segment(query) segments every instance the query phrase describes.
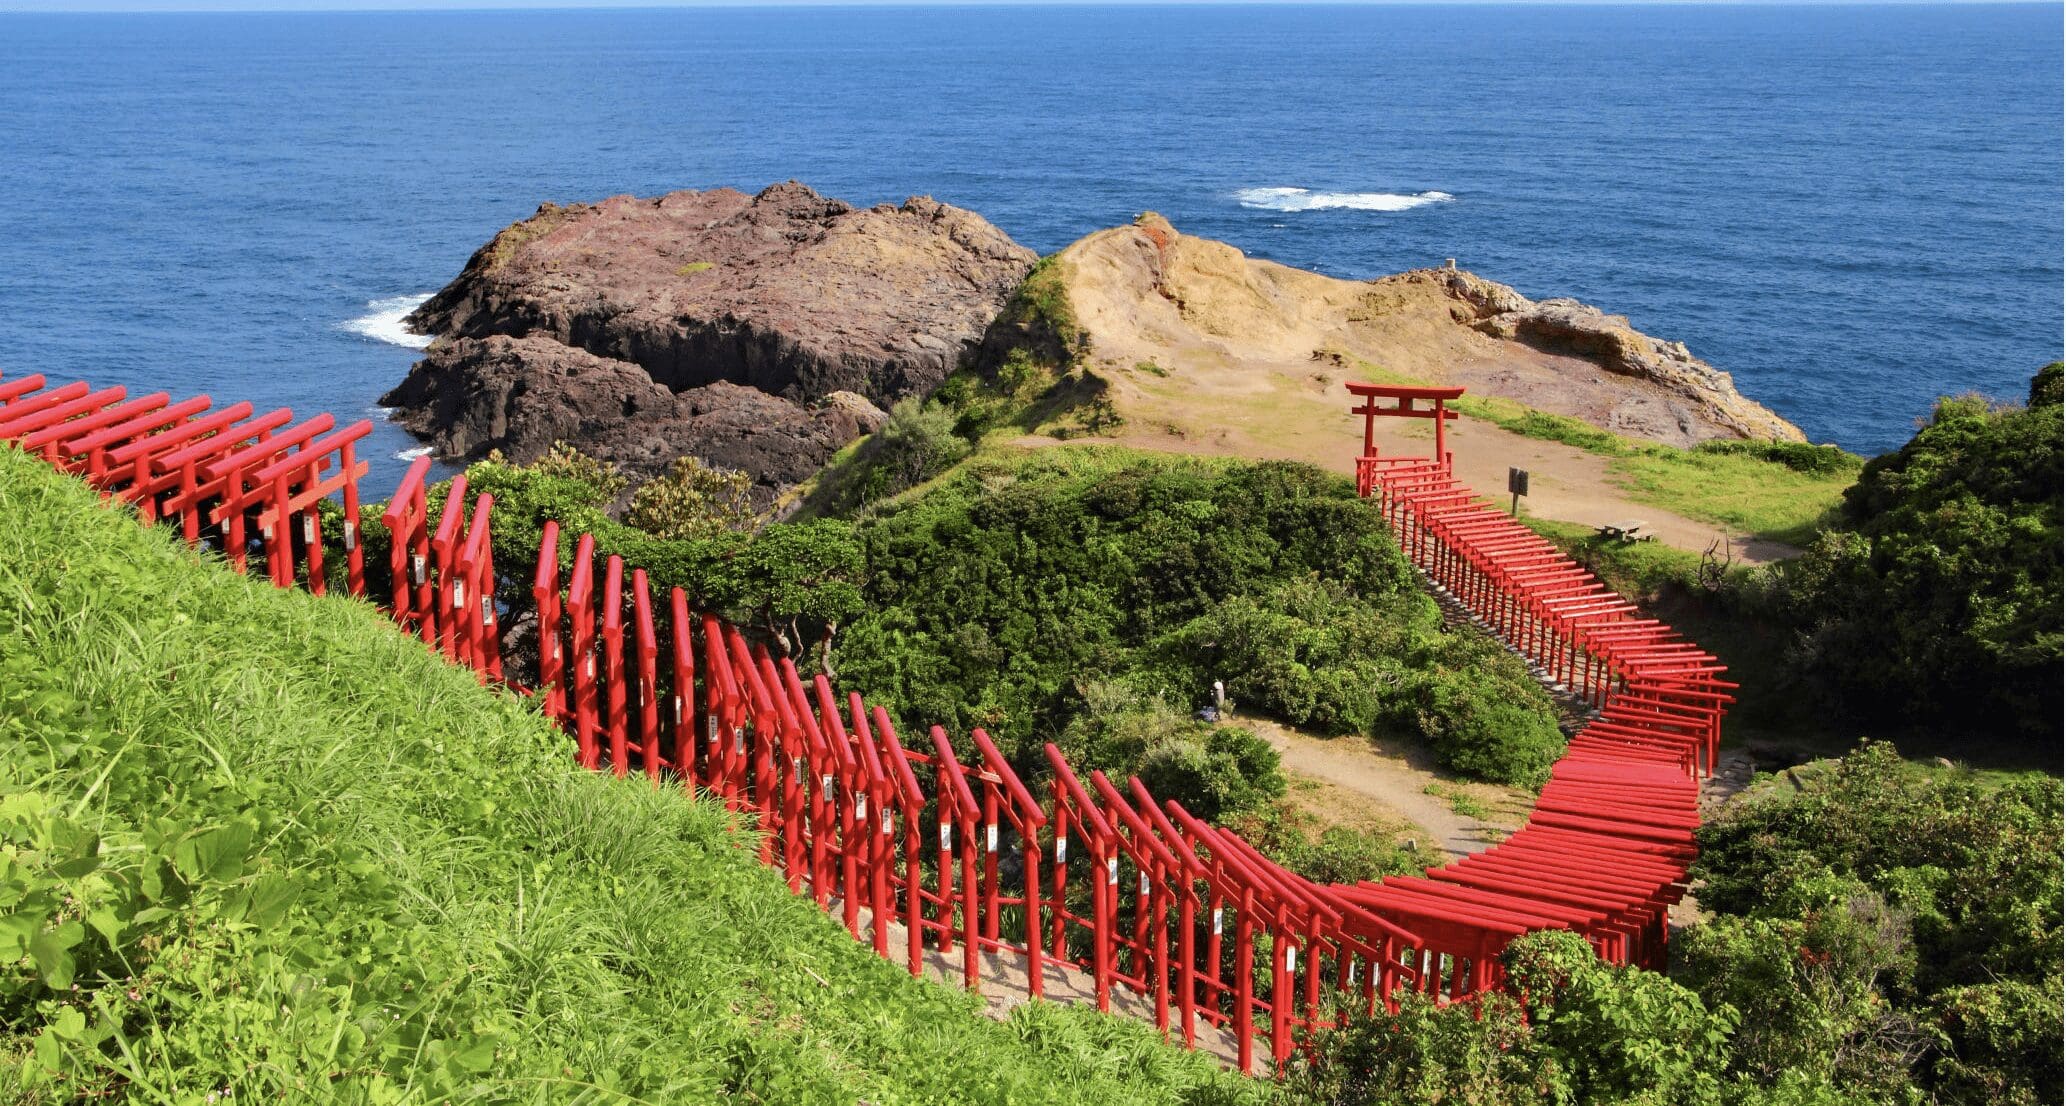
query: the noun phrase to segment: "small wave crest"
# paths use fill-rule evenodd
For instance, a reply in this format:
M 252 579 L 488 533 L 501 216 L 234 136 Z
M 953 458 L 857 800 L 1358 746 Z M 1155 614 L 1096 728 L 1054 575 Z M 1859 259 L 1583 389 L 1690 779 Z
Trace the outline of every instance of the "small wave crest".
M 1411 194 L 1376 192 L 1330 192 L 1291 187 L 1247 188 L 1234 193 L 1242 207 L 1287 212 L 1339 209 L 1392 212 L 1407 210 L 1431 204 L 1453 201 L 1455 196 L 1441 191 L 1428 191 Z
M 372 340 L 414 349 L 424 349 L 431 343 L 431 337 L 411 333 L 404 326 L 403 321 L 406 316 L 430 297 L 430 292 L 375 299 L 367 303 L 368 313 L 343 324 L 343 329 Z
M 393 456 L 395 460 L 412 461 L 420 457 L 429 456 L 432 452 L 432 447 L 425 446 L 398 451 Z

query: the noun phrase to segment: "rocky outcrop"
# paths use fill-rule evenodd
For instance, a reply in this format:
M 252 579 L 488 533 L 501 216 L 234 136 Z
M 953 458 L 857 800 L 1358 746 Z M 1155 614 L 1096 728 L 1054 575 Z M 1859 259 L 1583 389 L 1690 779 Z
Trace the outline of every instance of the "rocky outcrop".
M 1279 421 L 1309 396 L 1325 396 L 1331 408 L 1339 379 L 1386 377 L 1465 385 L 1475 395 L 1508 398 L 1551 413 L 1574 417 L 1630 437 L 1682 446 L 1720 437 L 1803 441 L 1796 426 L 1736 391 L 1730 376 L 1693 356 L 1684 345 L 1641 335 L 1625 319 L 1570 300 L 1531 301 L 1511 288 L 1458 269 L 1422 269 L 1366 281 L 1343 280 L 1249 257 L 1228 244 L 1181 234 L 1162 217 L 1149 213 L 1131 225 L 1097 232 L 1064 249 L 1054 263 L 1088 352 L 1082 359 L 1103 367 L 1122 415 L 1182 437 L 1203 421 L 1219 430 Z
M 1512 288 L 1460 270 L 1422 270 L 1409 275 L 1440 280 L 1449 294 L 1468 309 L 1458 317 L 1483 334 L 1591 360 L 1613 373 L 1661 387 L 1697 406 L 1703 418 L 1744 438 L 1795 441 L 1806 440 L 1799 428 L 1737 392 L 1730 376 L 1694 356 L 1684 343 L 1657 339 L 1633 330 L 1628 319 L 1566 297 L 1533 302 Z
M 811 475 L 845 444 L 881 426 L 885 414 L 866 399 L 851 392 L 834 392 L 810 406 L 724 380 L 676 392 L 655 381 L 641 366 L 577 350 L 549 338 L 493 336 L 441 340 L 387 401 L 398 406 L 397 421 L 427 440 L 440 455 L 473 459 L 495 448 L 519 463 L 535 460 L 561 440 L 616 463 L 636 480 L 661 474 L 681 455 L 753 474 L 763 500 Z
M 926 198 L 859 210 L 792 181 L 752 195 L 727 189 L 544 207 L 477 250 L 460 276 L 409 316 L 410 328 L 439 340 L 384 402 L 446 457 L 474 458 L 494 447 L 519 460 L 540 454 L 559 438 L 639 473 L 659 472 L 681 454 L 748 471 L 770 489 L 800 480 L 898 398 L 928 392 L 961 362 L 1035 258 L 978 215 Z

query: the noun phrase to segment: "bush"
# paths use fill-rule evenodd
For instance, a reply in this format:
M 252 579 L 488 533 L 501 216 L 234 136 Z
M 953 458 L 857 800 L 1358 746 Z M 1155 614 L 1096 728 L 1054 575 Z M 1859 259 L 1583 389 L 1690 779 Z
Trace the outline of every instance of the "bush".
M 1795 471 L 1812 475 L 1835 475 L 1853 470 L 1858 463 L 1855 456 L 1834 445 L 1784 441 L 1717 439 L 1698 443 L 1693 452 L 1717 455 L 1738 455 L 1778 464 Z
M 1082 687 L 1083 705 L 1056 744 L 1080 769 L 1101 768 L 1123 789 L 1128 776 L 1138 775 L 1158 799 L 1179 801 L 1191 814 L 1213 822 L 1233 813 L 1257 809 L 1283 796 L 1286 786 L 1277 752 L 1247 729 L 1201 722 L 1181 714 L 1158 697 L 1141 694 L 1124 682 L 1092 682 Z
M 655 537 L 671 540 L 710 538 L 729 531 L 751 531 L 758 517 L 751 499 L 753 479 L 745 472 L 711 467 L 694 457 L 678 457 L 667 474 L 645 483 L 634 493 L 624 519 L 626 524 Z
M 1721 1103 L 1725 1087 L 1718 1073 L 1737 1018 L 1732 1008 L 1709 1009 L 1699 997 L 1655 973 L 1603 964 L 1582 937 L 1548 930 L 1515 939 L 1502 956 L 1517 1001 L 1498 991 L 1440 1008 L 1419 994 L 1403 996 L 1397 1014 L 1379 1011 L 1319 1037 L 1312 1057 L 1293 1071 L 1288 1087 L 1295 1099 L 1351 1106 L 1392 1106 L 1399 1103 L 1463 1103 L 1486 1106 L 1529 1103 L 1600 1103 L 1699 1106 Z
M 1495 648 L 1458 645 L 1467 635 L 1447 634 L 1382 520 L 1344 481 L 1298 464 L 1215 465 L 1105 453 L 1051 452 L 968 466 L 921 498 L 895 505 L 858 525 L 868 566 L 867 610 L 842 632 L 836 659 L 847 680 L 886 698 L 913 723 L 986 728 L 1018 764 L 1037 765 L 1039 744 L 1066 732 L 1087 709 L 1086 686 L 1116 681 L 1187 714 L 1219 679 L 1239 706 L 1331 733 L 1419 732 L 1421 714 L 1446 687 L 1488 678 L 1511 702 L 1502 714 L 1486 705 L 1448 741 L 1456 750 L 1490 747 L 1510 733 L 1530 742 L 1556 734 L 1547 698 L 1516 659 Z M 1494 772 L 1519 763 L 1516 779 L 1537 772 L 1533 758 L 1486 755 L 1475 762 Z M 1170 752 L 1164 767 L 1175 774 L 1196 755 Z M 1142 762 L 1091 759 L 1083 766 L 1134 769 Z M 1479 703 L 1472 692 L 1456 694 L 1460 709 Z M 1088 456 L 1121 460 L 1073 468 Z
M 1426 866 L 1427 857 L 1397 844 L 1386 834 L 1339 825 L 1316 830 L 1317 819 L 1287 801 L 1228 817 L 1224 823 L 1279 864 L 1302 876 L 1319 883 L 1352 883 L 1377 880 L 1387 876 L 1418 873 Z
M 953 466 L 969 454 L 971 446 L 955 433 L 955 416 L 943 406 L 909 396 L 893 405 L 886 423 L 863 446 L 863 462 L 868 466 L 861 498 L 864 503 L 891 496 L 918 485 Z
M 1490 993 L 1469 1006 L 1438 1007 L 1431 997 L 1410 992 L 1402 997 L 1396 1015 L 1380 1009 L 1376 1016 L 1352 1018 L 1345 1026 L 1320 1034 L 1310 1057 L 1294 1069 L 1286 1085 L 1291 1100 L 1333 1106 L 1395 1106 L 1407 1103 L 1454 1103 L 1466 1106 L 1534 1106 L 1546 1102 L 1568 1101 L 1566 1078 L 1554 1059 L 1531 1047 L 1531 1032 L 1516 1003 L 1503 994 Z
M 2066 1002 L 2059 975 L 2052 975 L 2040 983 L 2007 981 L 1950 988 L 1933 996 L 1930 1006 L 1944 1045 L 1931 1070 L 1940 1101 L 1973 1106 L 2055 1106 L 2062 1101 L 2061 1088 L 2066 1076 L 2061 1057 L 2061 1008 Z
M 2003 780 L 1907 765 L 1886 744 L 1874 744 L 1801 776 L 1806 788 L 1741 801 L 1700 831 L 1702 854 L 1691 875 L 1702 882 L 1702 905 L 1722 913 L 1676 941 L 1674 973 L 1712 1002 L 1732 1002 L 1747 1014 L 1730 1068 L 1746 1086 L 1779 1101 L 1806 1088 L 1832 1088 L 1851 1101 L 1904 1103 L 1918 1087 L 1940 1102 L 2059 1102 L 2062 1024 L 2058 989 L 2062 968 L 2061 793 L 2057 779 L 2035 775 Z
M 1447 767 L 1475 778 L 1521 786 L 1541 787 L 1566 743 L 1553 714 L 1554 706 L 1546 691 L 1527 673 L 1525 666 L 1493 640 L 1478 634 L 1451 634 L 1440 640 L 1413 673 L 1412 685 L 1417 693 L 1412 717 L 1419 734 Z
M 1801 559 L 1770 571 L 1752 594 L 1765 600 L 1750 613 L 1794 627 L 1798 663 L 1849 713 L 1869 719 L 2003 730 L 2041 741 L 2055 757 L 2061 711 L 2062 414 L 2056 366 L 2032 381 L 2030 407 L 2000 408 L 1972 396 L 1940 401 L 1930 421 L 1901 450 L 1872 460 L 1845 496 L 1840 529 L 1824 535 Z

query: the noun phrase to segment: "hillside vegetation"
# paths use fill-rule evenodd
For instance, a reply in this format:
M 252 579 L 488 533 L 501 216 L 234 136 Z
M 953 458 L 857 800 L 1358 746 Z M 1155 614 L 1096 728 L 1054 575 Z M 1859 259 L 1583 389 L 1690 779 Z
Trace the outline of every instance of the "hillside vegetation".
M 1756 568 L 1734 568 L 1656 543 L 1626 544 L 1596 540 L 1583 527 L 1530 519 L 1620 590 L 1660 605 L 1671 621 L 1724 659 L 1743 685 L 1742 700 L 1728 722 L 1734 732 L 1835 753 L 1864 733 L 1896 737 L 1914 754 L 2056 769 L 2060 762 L 2062 492 L 2066 492 L 2059 365 L 2039 371 L 2020 405 L 1967 396 L 1942 399 L 1908 444 L 1864 465 L 1796 559 Z
M 1264 1092 L 1160 1043 L 1149 1026 L 1052 1007 L 1026 1008 L 1001 1025 L 976 1016 L 973 998 L 914 980 L 872 954 L 756 862 L 749 841 L 716 805 L 574 769 L 565 739 L 521 700 L 484 689 L 357 602 L 280 590 L 236 575 L 18 453 L 0 449 L 0 996 L 0 1098 L 24 1103 L 112 1097 L 135 1102 L 836 1102 L 1235 1102 Z
M 2056 779 L 2038 774 L 2006 776 L 1910 766 L 1883 744 L 1768 782 L 1701 832 L 1701 905 L 1718 913 L 1674 934 L 1670 974 L 1608 966 L 1573 934 L 1543 931 L 1514 941 L 1503 955 L 1515 989 L 1473 1005 L 1438 1008 L 1419 998 L 1321 1037 L 1315 1061 L 1290 1080 L 1294 1099 L 1344 1106 L 1463 1102 L 1479 1106 L 1532 1106 L 1543 1103 L 1639 1106 L 2056 1106 L 2061 1100 L 2061 797 Z

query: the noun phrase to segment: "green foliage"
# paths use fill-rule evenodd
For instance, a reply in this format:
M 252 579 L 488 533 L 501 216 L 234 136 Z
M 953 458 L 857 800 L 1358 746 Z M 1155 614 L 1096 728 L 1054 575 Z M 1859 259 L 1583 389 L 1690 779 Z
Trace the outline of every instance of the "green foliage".
M 614 463 L 589 456 L 565 442 L 555 442 L 546 455 L 525 468 L 541 478 L 569 481 L 570 485 L 581 488 L 590 503 L 599 509 L 606 506 L 625 490 L 629 482 Z M 505 460 L 498 451 L 491 451 L 488 460 L 498 462 Z
M 1764 578 L 1757 612 L 1796 629 L 1796 658 L 1830 696 L 1859 713 L 2019 732 L 2056 746 L 2061 708 L 2061 581 L 2062 407 L 2055 401 L 2024 408 L 1999 408 L 1972 397 L 1942 400 L 1929 424 L 1899 451 L 1872 460 L 1844 499 L 1842 528 L 1824 535 L 1807 555 Z M 2033 399 L 2056 398 L 2058 373 L 2032 381 Z
M 860 494 L 860 502 L 870 502 L 894 495 L 918 485 L 958 463 L 971 452 L 969 444 L 956 434 L 955 414 L 940 403 L 908 397 L 895 403 L 884 426 L 862 448 L 862 459 L 869 467 Z
M 1605 965 L 1582 938 L 1566 932 L 1545 931 L 1516 939 L 1503 956 L 1516 999 L 1494 992 L 1468 1002 L 1438 1008 L 1422 996 L 1408 995 L 1395 1015 L 1384 1010 L 1321 1036 L 1312 1059 L 1293 1072 L 1290 1085 L 1294 1098 L 1343 1106 L 1391 1106 L 1398 1103 L 1465 1103 L 1480 1106 L 1532 1103 L 1600 1103 L 1699 1106 L 1723 1102 L 1724 1085 L 1718 1073 L 1738 1017 L 1732 1008 L 1709 1009 L 1697 995 L 1654 973 Z
M 1946 1103 L 2058 1102 L 2062 1025 L 2057 990 L 2062 968 L 2061 790 L 2057 779 L 2034 774 L 2002 781 L 1955 770 L 1930 771 L 1905 763 L 1887 745 L 1874 743 L 1804 778 L 1804 791 L 1781 790 L 1739 803 L 1701 830 L 1701 902 L 1722 916 L 1685 934 L 1675 947 L 1675 973 L 1710 1000 L 1734 1003 L 1747 1014 L 1731 1069 L 1756 1086 L 1824 1086 L 1857 1101 L 1900 1102 L 1917 1085 Z M 2016 1042 L 2048 1042 L 2033 1050 Z
M 1071 718 L 1055 744 L 1075 765 L 1102 768 L 1123 783 L 1126 775 L 1138 775 L 1159 799 L 1178 801 L 1195 816 L 1215 821 L 1232 812 L 1254 809 L 1282 797 L 1286 786 L 1275 749 L 1245 729 L 1199 721 L 1169 706 L 1160 696 L 1146 695 L 1119 681 L 1089 681 L 1082 685 L 1082 710 Z
M 1776 464 L 1800 473 L 1822 476 L 1854 474 L 1859 468 L 1859 458 L 1833 445 L 1785 441 L 1716 439 L 1700 443 L 1693 448 L 1694 453 L 1713 455 L 1742 456 Z
M 521 699 L 480 687 L 469 671 L 444 664 L 361 602 L 282 591 L 228 571 L 98 502 L 91 490 L 14 451 L 0 451 L 0 893 L 0 1097 L 26 1101 L 112 1097 L 149 1102 L 627 1102 L 1239 1102 L 1269 1093 L 1162 1044 L 1150 1026 L 1073 1009 L 1030 1007 L 1001 1024 L 979 1017 L 975 998 L 916 980 L 880 959 L 762 866 L 720 805 L 573 768 L 565 738 Z
M 836 520 L 771 524 L 750 535 L 742 530 L 751 520 L 741 475 L 712 470 L 686 458 L 670 476 L 642 487 L 623 523 L 606 513 L 623 486 L 615 471 L 567 449 L 529 466 L 517 466 L 492 458 L 468 468 L 469 496 L 485 492 L 495 497 L 494 548 L 505 599 L 525 606 L 545 521 L 559 520 L 561 566 L 570 567 L 580 533 L 594 534 L 598 558 L 614 554 L 649 573 L 656 597 L 679 585 L 697 609 L 715 611 L 742 625 L 756 628 L 791 656 L 824 651 L 832 635 L 862 607 L 863 552 L 853 524 Z M 449 485 L 439 484 L 428 494 L 434 512 L 440 510 Z
M 1339 479 L 1297 464 L 1209 465 L 1164 458 L 1076 469 L 1071 455 L 1047 451 L 969 465 L 922 497 L 893 504 L 859 525 L 867 562 L 867 611 L 843 631 L 836 655 L 842 676 L 895 704 L 906 718 L 959 732 L 982 725 L 1019 764 L 1034 763 L 1040 744 L 1065 733 L 1086 708 L 1085 684 L 1116 680 L 1185 709 L 1201 703 L 1215 678 L 1241 706 L 1336 732 L 1431 733 L 1448 756 L 1479 771 L 1529 778 L 1548 761 L 1497 751 L 1511 742 L 1557 741 L 1546 698 L 1512 656 L 1441 631 L 1439 619 L 1379 517 Z M 1442 701 L 1474 714 L 1454 725 L 1421 724 Z M 1092 760 L 1086 765 L 1134 770 L 1139 763 Z
M 634 494 L 624 518 L 626 524 L 658 538 L 673 540 L 708 538 L 730 531 L 752 530 L 758 516 L 750 496 L 754 480 L 745 472 L 711 467 L 694 457 L 678 457 L 667 474 L 642 484 Z
M 1325 1106 L 1390 1106 L 1437 1103 L 1464 1106 L 1527 1106 L 1564 1100 L 1565 1078 L 1553 1059 L 1530 1047 L 1533 1038 L 1516 1002 L 1502 994 L 1489 994 L 1471 1006 L 1438 1007 L 1431 997 L 1409 992 L 1401 999 L 1398 1012 L 1353 1019 L 1344 1027 L 1322 1033 L 1311 1058 L 1293 1070 L 1287 1086 L 1291 1099 Z
M 1909 1069 L 1927 1041 L 1921 1026 L 1887 997 L 1912 981 L 1915 959 L 1904 922 L 1879 895 L 1855 881 L 1823 878 L 1793 918 L 1726 916 L 1688 930 L 1675 949 L 1674 977 L 1713 1003 L 1727 1002 L 1745 1015 L 1729 1059 L 1730 1072 L 1767 1087 L 1790 1075 L 1804 1083 L 1840 1087 L 1846 1094 L 1893 1102 L 1910 1080 Z
M 1551 765 L 1564 752 L 1565 740 L 1555 724 L 1552 701 L 1521 663 L 1487 635 L 1456 633 L 1439 638 L 1413 676 L 1419 692 L 1415 723 L 1421 736 L 1445 765 L 1464 774 L 1489 781 L 1537 787 L 1547 780 Z
M 2058 974 L 2037 983 L 2006 981 L 1949 988 L 1932 997 L 1931 1013 L 1944 1042 L 1931 1070 L 1940 1099 L 1947 1102 L 2015 1106 L 2043 1106 L 2060 1102 L 2063 1079 L 2060 1012 L 2066 1001 Z
M 1710 1010 L 1698 995 L 1660 975 L 1634 967 L 1613 967 L 1600 961 L 1584 938 L 1565 931 L 1541 931 L 1513 940 L 1503 957 L 1511 986 L 1522 996 L 1536 1046 L 1555 1058 L 1578 1101 L 1690 1105 L 1720 1101 L 1720 1072 L 1739 1014 L 1726 1005 Z
M 1352 883 L 1420 871 L 1427 864 L 1424 856 L 1394 843 L 1390 834 L 1338 825 L 1317 829 L 1314 817 L 1285 800 L 1228 817 L 1224 823 L 1283 867 L 1319 883 Z

